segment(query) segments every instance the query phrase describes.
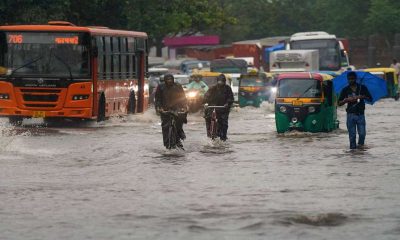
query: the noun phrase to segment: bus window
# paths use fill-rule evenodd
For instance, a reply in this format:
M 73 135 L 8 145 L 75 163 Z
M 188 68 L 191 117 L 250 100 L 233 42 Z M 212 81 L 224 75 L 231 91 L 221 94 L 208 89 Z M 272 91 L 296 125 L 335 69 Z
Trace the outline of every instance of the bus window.
M 112 70 L 112 60 L 111 43 L 111 38 L 109 37 L 104 37 L 105 53 L 105 63 L 106 67 L 105 68 L 105 79 L 107 79 L 108 80 L 112 78 L 112 74 L 111 76 Z
M 120 55 L 119 42 L 119 38 L 117 37 L 113 37 L 112 40 L 112 47 L 113 55 L 112 53 L 113 65 L 113 79 L 120 79 L 120 63 L 119 59 Z
M 127 38 L 121 38 L 120 42 L 121 50 L 120 58 L 121 64 L 120 63 L 121 71 L 121 77 L 122 79 L 126 79 L 127 77 Z
M 128 69 L 128 76 L 129 78 L 133 78 L 137 75 L 135 75 L 136 67 L 135 48 L 135 42 L 134 38 L 128 38 L 128 50 L 129 54 Z

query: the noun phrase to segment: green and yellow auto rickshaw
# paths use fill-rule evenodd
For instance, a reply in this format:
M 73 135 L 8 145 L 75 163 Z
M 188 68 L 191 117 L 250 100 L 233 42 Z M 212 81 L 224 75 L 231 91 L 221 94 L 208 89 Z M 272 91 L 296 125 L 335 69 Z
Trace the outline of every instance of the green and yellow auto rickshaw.
M 269 93 L 268 89 L 270 80 L 271 78 L 265 73 L 251 72 L 247 74 L 241 74 L 239 81 L 239 96 L 238 98 L 240 107 L 251 106 L 260 107 L 262 102 L 268 99 L 267 93 Z
M 300 73 L 282 73 L 277 76 L 277 90 L 275 102 L 275 117 L 277 132 L 282 133 L 292 130 L 311 132 L 328 132 L 338 128 L 339 124 L 337 117 L 337 102 L 333 87 L 332 76 L 327 74 L 302 72 Z
M 386 81 L 388 93 L 388 97 L 391 98 L 395 99 L 396 101 L 399 100 L 399 89 L 398 76 L 397 76 L 394 68 L 369 68 L 363 70 L 377 76 L 385 80 Z

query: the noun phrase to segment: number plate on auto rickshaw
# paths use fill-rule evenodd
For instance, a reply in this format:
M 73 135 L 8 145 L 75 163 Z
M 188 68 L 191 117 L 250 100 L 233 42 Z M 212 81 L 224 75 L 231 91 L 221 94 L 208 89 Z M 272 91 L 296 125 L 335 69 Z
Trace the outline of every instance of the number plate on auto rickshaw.
M 293 100 L 292 103 L 293 106 L 302 106 L 303 104 L 303 102 L 298 100 Z
M 33 114 L 33 116 L 31 117 L 36 118 L 44 118 L 45 116 L 45 112 L 43 111 L 34 111 Z

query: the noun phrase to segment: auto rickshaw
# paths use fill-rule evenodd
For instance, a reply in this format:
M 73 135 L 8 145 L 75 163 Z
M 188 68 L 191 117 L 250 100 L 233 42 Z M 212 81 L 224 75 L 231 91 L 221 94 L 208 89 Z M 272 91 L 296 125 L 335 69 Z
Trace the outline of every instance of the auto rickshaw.
M 241 74 L 239 80 L 239 96 L 238 98 L 240 107 L 250 106 L 259 107 L 263 101 L 268 100 L 270 91 L 267 89 L 271 87 L 270 82 L 271 78 L 265 73 L 251 72 L 246 74 Z
M 398 77 L 395 72 L 395 68 L 369 68 L 363 70 L 377 76 L 385 80 L 387 85 L 388 95 L 389 98 L 392 98 L 396 100 L 396 101 L 399 100 L 399 90 Z
M 339 122 L 337 119 L 337 102 L 333 87 L 332 76 L 327 74 L 317 73 L 300 72 L 298 73 L 282 73 L 277 76 L 277 92 L 275 102 L 275 117 L 277 132 L 282 133 L 292 130 L 308 132 L 328 132 L 338 128 Z

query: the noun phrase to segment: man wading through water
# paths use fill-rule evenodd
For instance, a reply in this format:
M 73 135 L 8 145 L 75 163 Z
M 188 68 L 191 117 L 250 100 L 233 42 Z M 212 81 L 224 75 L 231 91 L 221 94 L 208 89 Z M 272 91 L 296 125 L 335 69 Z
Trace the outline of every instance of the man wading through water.
M 347 109 L 346 107 L 347 117 L 347 121 L 346 123 L 349 135 L 350 149 L 353 150 L 357 148 L 364 148 L 365 139 L 366 135 L 366 124 L 364 112 L 365 110 L 365 100 L 372 101 L 371 94 L 365 86 L 356 83 L 357 77 L 356 72 L 348 72 L 347 77 L 349 85 L 342 90 L 340 96 L 338 100 L 338 105 L 341 106 L 347 103 Z M 356 144 L 356 137 L 357 131 L 359 136 L 358 143 L 358 147 Z

